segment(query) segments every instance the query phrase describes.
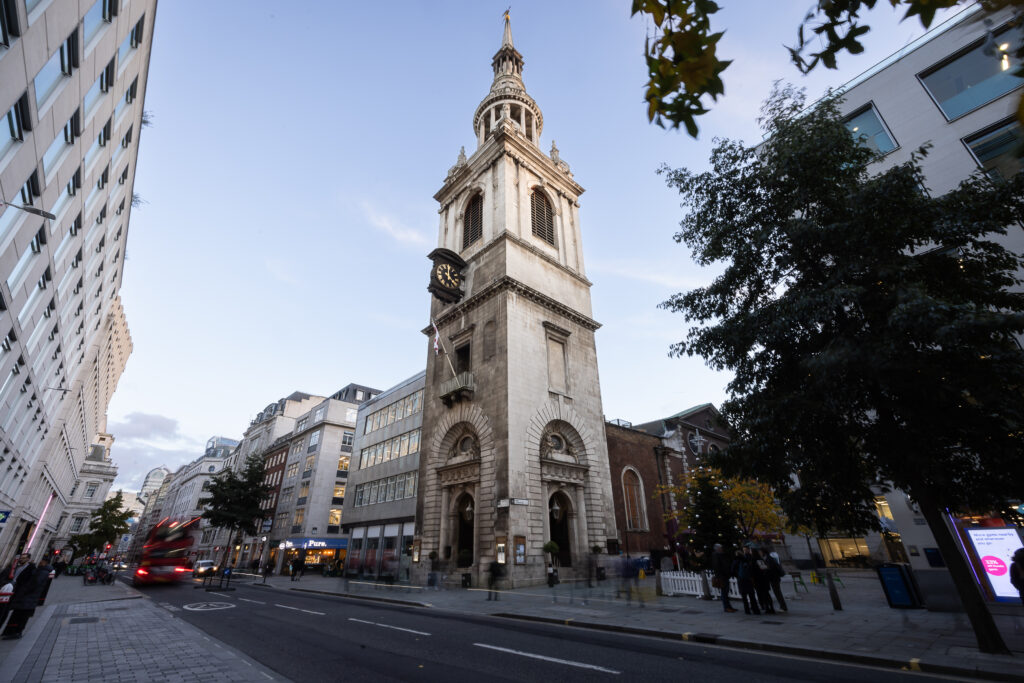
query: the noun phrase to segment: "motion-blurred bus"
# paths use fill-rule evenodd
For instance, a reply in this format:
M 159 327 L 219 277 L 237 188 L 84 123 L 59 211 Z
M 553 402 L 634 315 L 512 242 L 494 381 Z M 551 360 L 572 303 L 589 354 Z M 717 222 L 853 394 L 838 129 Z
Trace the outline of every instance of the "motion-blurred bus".
M 191 565 L 189 561 L 190 549 L 195 541 L 193 534 L 197 528 L 200 516 L 186 522 L 163 520 L 151 530 L 143 547 L 141 561 L 133 576 L 133 585 L 176 582 L 191 576 Z

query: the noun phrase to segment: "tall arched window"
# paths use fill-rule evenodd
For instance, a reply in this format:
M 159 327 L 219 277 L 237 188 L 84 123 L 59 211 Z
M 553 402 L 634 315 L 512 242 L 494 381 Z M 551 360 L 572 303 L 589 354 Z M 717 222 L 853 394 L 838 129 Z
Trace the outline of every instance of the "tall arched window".
M 630 468 L 626 468 L 622 475 L 623 497 L 627 530 L 647 530 L 647 524 L 642 483 L 636 471 Z
M 470 201 L 465 212 L 463 238 L 463 247 L 464 249 L 482 238 L 482 195 L 476 194 Z
M 555 243 L 553 217 L 553 213 L 551 205 L 546 196 L 540 190 L 534 190 L 531 194 L 531 208 L 532 230 L 533 235 L 539 237 L 553 246 Z

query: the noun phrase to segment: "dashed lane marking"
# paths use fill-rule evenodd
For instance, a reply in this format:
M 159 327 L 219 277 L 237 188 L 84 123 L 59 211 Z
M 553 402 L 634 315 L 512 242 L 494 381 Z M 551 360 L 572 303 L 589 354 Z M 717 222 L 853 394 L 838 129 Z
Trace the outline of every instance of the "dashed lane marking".
M 238 598 L 239 600 L 252 603 L 264 605 L 267 603 L 263 601 L 254 600 L 243 598 Z
M 426 636 L 430 636 L 430 633 L 405 628 L 379 623 L 353 618 L 349 618 L 349 621 L 366 624 L 373 625 L 380 627 Z
M 567 665 L 617 675 L 622 672 L 591 664 L 562 659 L 501 647 L 480 643 L 474 643 L 474 646 L 545 661 Z
M 326 613 L 316 611 L 303 609 L 285 605 L 275 603 L 275 606 L 283 608 L 306 613 L 319 615 L 323 616 Z

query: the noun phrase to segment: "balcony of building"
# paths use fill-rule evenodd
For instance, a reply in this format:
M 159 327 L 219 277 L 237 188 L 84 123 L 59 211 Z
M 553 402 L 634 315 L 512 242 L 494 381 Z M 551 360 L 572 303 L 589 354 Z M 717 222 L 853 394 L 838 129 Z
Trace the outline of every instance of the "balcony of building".
M 473 372 L 465 371 L 457 374 L 453 377 L 441 384 L 439 392 L 439 397 L 444 403 L 448 407 L 462 400 L 471 400 L 475 392 L 475 386 Z

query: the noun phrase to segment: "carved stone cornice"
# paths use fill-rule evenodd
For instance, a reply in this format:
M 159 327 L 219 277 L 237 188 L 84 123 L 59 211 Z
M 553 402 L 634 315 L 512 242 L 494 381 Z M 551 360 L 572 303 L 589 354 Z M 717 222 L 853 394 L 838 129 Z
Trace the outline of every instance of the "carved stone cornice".
M 437 469 L 442 485 L 447 486 L 469 483 L 479 482 L 480 478 L 480 461 L 473 461 L 438 467 Z
M 541 479 L 545 481 L 560 482 L 572 484 L 585 484 L 586 474 L 589 468 L 586 465 L 574 464 L 558 461 L 546 460 L 541 460 Z
M 590 331 L 595 331 L 600 328 L 601 324 L 548 296 L 509 276 L 505 276 L 496 280 L 463 302 L 453 306 L 435 320 L 439 328 L 481 305 L 496 296 L 506 292 L 513 292 L 553 312 Z M 429 336 L 433 335 L 433 326 L 428 326 L 421 330 L 424 335 Z

